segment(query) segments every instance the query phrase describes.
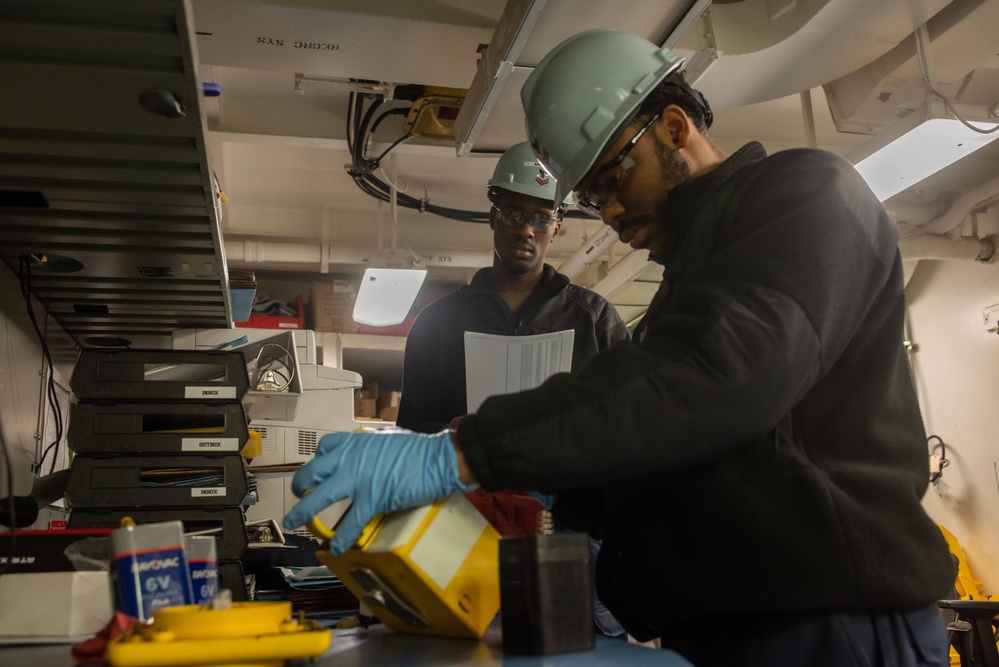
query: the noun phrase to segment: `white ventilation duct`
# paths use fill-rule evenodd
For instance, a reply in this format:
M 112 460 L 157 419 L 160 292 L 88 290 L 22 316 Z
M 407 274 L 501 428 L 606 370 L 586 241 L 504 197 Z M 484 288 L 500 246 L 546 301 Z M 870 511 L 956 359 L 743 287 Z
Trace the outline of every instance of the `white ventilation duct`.
M 721 108 L 753 104 L 796 94 L 844 76 L 870 63 L 910 36 L 916 29 L 949 4 L 949 0 L 913 0 L 906 2 L 873 2 L 869 0 L 744 0 L 731 3 L 714 3 L 709 11 L 712 41 L 718 57 L 697 82 L 697 86 L 714 106 Z M 698 56 L 701 36 L 691 30 L 675 47 L 675 51 L 691 60 Z
M 903 40 L 880 57 L 841 78 L 829 81 L 823 86 L 835 124 L 840 131 L 873 134 L 895 123 L 899 117 L 922 104 L 926 98 L 917 57 L 916 37 L 912 35 Z M 932 54 L 932 75 L 945 88 L 947 83 L 960 81 L 971 71 L 987 63 L 999 49 L 999 1 L 995 0 L 956 0 L 925 23 Z

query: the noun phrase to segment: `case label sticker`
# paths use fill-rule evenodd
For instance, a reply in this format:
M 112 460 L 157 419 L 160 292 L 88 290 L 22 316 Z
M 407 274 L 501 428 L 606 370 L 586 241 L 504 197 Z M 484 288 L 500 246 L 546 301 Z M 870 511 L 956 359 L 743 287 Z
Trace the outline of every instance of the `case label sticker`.
M 191 497 L 201 497 L 216 496 L 220 497 L 226 495 L 226 489 L 223 487 L 200 487 L 200 488 L 191 488 Z
M 227 387 L 223 386 L 187 386 L 185 389 L 185 399 L 236 399 L 236 388 L 231 386 Z
M 206 438 L 184 437 L 181 443 L 181 450 L 187 452 L 194 451 L 198 452 L 215 451 L 238 451 L 239 447 L 239 438 Z

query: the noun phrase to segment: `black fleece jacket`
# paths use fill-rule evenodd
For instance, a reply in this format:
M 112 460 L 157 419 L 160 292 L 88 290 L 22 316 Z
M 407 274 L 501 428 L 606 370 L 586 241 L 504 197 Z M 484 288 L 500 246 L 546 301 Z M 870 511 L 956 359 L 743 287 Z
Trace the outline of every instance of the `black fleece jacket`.
M 628 339 L 627 329 L 614 307 L 598 294 L 570 283 L 569 279 L 545 263 L 539 285 L 515 314 L 494 288 L 491 267 L 478 270 L 470 283 L 428 305 L 420 312 L 407 337 L 403 377 L 403 390 L 396 424 L 401 427 L 428 433 L 438 432 L 454 418 L 465 414 L 467 405 L 465 375 L 464 332 L 472 332 L 498 335 L 525 336 L 574 329 L 572 370 L 580 368 L 586 360 L 615 343 Z
M 830 153 L 808 149 L 784 151 L 768 158 L 756 142 L 738 151 L 714 171 L 681 184 L 670 193 L 666 216 L 675 243 L 659 261 L 668 266 L 662 285 L 632 341 L 595 356 L 577 373 L 555 375 L 537 389 L 489 399 L 459 425 L 458 440 L 476 478 L 487 489 L 519 487 L 551 491 L 605 484 L 601 512 L 592 512 L 590 529 L 605 538 L 597 563 L 598 595 L 635 638 L 668 637 L 671 621 L 737 612 L 741 615 L 853 609 L 900 608 L 930 603 L 946 593 L 954 575 L 944 540 L 919 503 L 928 483 L 925 436 L 903 346 L 903 274 L 895 225 L 852 166 Z

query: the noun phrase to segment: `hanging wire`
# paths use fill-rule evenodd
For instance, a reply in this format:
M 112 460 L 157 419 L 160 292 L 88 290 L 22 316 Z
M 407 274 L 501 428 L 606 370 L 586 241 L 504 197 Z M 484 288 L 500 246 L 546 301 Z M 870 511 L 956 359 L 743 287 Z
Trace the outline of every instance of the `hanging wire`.
M 930 453 L 931 457 L 935 453 L 937 449 L 941 449 L 939 469 L 932 474 L 930 478 L 930 484 L 938 484 L 943 475 L 943 469 L 949 466 L 950 462 L 946 456 L 946 444 L 943 439 L 936 435 L 930 435 L 927 439 L 927 444 L 934 440 L 938 443 L 930 447 Z
M 373 142 L 374 132 L 388 116 L 408 114 L 410 108 L 397 107 L 379 112 L 386 101 L 378 96 L 365 107 L 365 100 L 373 95 L 351 92 L 348 98 L 348 106 L 346 118 L 346 132 L 348 149 L 351 155 L 351 164 L 346 170 L 361 191 L 379 201 L 390 202 L 393 186 L 386 182 L 390 180 L 382 172 L 382 179 L 374 175 L 381 170 L 381 163 L 392 150 L 413 138 L 411 133 L 403 134 L 372 160 L 365 153 Z M 490 220 L 488 211 L 478 211 L 453 208 L 431 204 L 429 195 L 419 198 L 397 189 L 396 193 L 397 205 L 406 208 L 436 215 L 453 220 L 476 223 L 486 223 Z M 590 215 L 577 210 L 566 212 L 566 217 L 592 219 Z
M 408 181 L 405 188 L 401 189 L 397 186 L 400 178 L 396 177 L 394 181 L 386 176 L 383 170 L 379 169 L 382 176 L 391 183 L 396 196 L 392 198 L 390 210 L 390 216 L 397 235 L 402 241 L 403 244 L 413 258 L 414 266 L 419 266 L 421 261 L 407 241 L 400 228 L 398 222 L 398 210 L 396 204 L 398 194 L 403 193 L 408 189 Z
M 969 129 L 977 133 L 987 135 L 992 134 L 999 131 L 999 124 L 994 125 L 991 129 L 987 129 L 976 127 L 962 117 L 950 100 L 944 95 L 932 87 L 924 81 L 924 83 L 928 92 L 942 100 L 945 106 L 956 119 Z
M 917 60 L 920 68 L 922 82 L 927 93 L 940 99 L 951 114 L 968 129 L 980 134 L 988 135 L 999 131 L 999 123 L 990 129 L 980 128 L 973 125 L 960 114 L 949 98 L 936 89 L 934 82 L 932 58 L 929 33 L 925 24 L 918 28 L 915 35 L 916 41 Z M 962 85 L 961 92 L 969 85 L 967 78 Z

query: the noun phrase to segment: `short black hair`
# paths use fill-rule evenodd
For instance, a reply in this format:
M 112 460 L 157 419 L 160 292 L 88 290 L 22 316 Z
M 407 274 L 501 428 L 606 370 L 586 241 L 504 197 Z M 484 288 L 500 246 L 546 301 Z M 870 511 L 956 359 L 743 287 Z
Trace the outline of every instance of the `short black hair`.
M 648 119 L 671 104 L 678 106 L 684 111 L 701 133 L 706 132 L 713 122 L 713 114 L 707 101 L 702 94 L 689 86 L 682 72 L 668 76 L 654 88 L 642 102 L 636 114 L 632 120 L 639 119 Z
M 612 133 L 603 146 L 601 153 L 608 149 L 632 123 L 647 121 L 670 104 L 675 104 L 683 110 L 702 134 L 707 132 L 713 121 L 713 113 L 707 101 L 701 93 L 688 85 L 682 71 L 668 76 L 655 87 L 632 114 Z

